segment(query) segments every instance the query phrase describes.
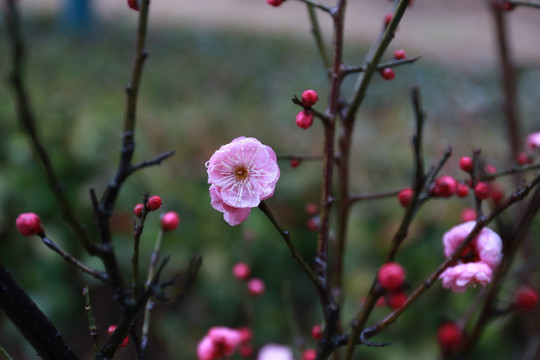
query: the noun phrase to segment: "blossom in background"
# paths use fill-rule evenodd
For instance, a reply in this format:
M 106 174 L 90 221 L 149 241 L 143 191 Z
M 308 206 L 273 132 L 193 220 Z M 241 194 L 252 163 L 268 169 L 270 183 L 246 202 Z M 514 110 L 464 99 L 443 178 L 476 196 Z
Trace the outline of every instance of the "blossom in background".
M 257 360 L 294 360 L 292 351 L 290 347 L 282 345 L 276 344 L 267 344 L 261 348 L 257 356 Z
M 493 274 L 493 270 L 498 266 L 502 258 L 502 241 L 498 234 L 487 228 L 483 228 L 475 239 L 472 240 L 469 246 L 464 249 L 455 265 L 448 268 L 440 275 L 444 287 L 458 293 L 464 292 L 468 286 L 474 286 L 478 284 L 484 286 L 490 282 Z M 445 255 L 448 259 L 452 254 L 472 231 L 476 224 L 476 221 L 469 221 L 454 227 L 443 236 L 443 242 Z
M 198 345 L 197 350 L 198 360 L 215 360 L 230 356 L 237 350 L 242 341 L 242 335 L 240 331 L 225 327 L 219 326 L 210 328 L 208 332 L 201 340 Z
M 272 149 L 254 138 L 238 137 L 215 152 L 206 164 L 208 175 L 208 181 L 211 185 L 209 190 L 211 199 L 211 204 L 213 208 L 223 213 L 225 221 L 231 225 L 237 225 L 244 221 L 249 215 L 251 208 L 258 206 L 262 200 L 267 199 L 273 195 L 276 183 L 280 175 L 276 154 Z
M 530 150 L 539 150 L 540 148 L 540 132 L 536 132 L 528 135 L 526 140 L 527 146 Z

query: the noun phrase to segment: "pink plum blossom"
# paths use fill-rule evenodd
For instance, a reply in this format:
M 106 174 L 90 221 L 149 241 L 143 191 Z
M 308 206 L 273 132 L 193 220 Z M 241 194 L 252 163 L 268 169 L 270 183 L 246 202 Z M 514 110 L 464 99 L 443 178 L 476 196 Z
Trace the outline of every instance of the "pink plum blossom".
M 502 241 L 498 234 L 487 228 L 483 228 L 474 240 L 472 240 L 469 246 L 465 248 L 458 259 L 457 264 L 446 269 L 440 276 L 444 287 L 455 292 L 464 292 L 469 285 L 474 286 L 477 284 L 484 286 L 491 281 L 493 271 L 500 263 L 502 259 Z M 454 227 L 444 234 L 443 241 L 445 255 L 448 259 L 471 232 L 476 225 L 476 221 L 469 221 Z
M 241 333 L 237 330 L 225 327 L 220 326 L 216 327 L 212 327 L 199 343 L 197 348 L 198 360 L 213 360 L 220 359 L 226 356 L 230 356 L 233 354 L 240 344 L 242 339 Z
M 290 347 L 282 345 L 276 344 L 267 344 L 261 348 L 257 356 L 257 360 L 294 360 L 293 353 Z
M 211 205 L 215 209 L 223 213 L 225 221 L 231 225 L 237 225 L 244 221 L 249 215 L 251 208 L 258 206 L 262 200 L 267 199 L 273 195 L 276 183 L 280 175 L 276 154 L 269 146 L 264 145 L 254 138 L 238 137 L 230 143 L 222 146 L 212 156 L 206 164 L 210 186 Z
M 530 150 L 539 150 L 540 148 L 540 132 L 536 132 L 528 135 L 526 140 L 527 146 Z
M 492 277 L 492 270 L 490 266 L 483 262 L 470 262 L 472 263 L 459 264 L 455 266 L 447 268 L 439 277 L 442 279 L 443 285 L 446 289 L 450 289 L 455 293 L 461 293 L 465 291 L 469 285 L 474 286 L 477 284 L 484 286 L 490 282 Z

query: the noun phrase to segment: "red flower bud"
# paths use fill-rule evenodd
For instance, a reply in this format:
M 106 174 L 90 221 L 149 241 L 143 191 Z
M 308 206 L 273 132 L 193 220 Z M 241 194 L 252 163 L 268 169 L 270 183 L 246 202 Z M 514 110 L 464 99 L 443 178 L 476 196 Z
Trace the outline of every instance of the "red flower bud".
M 436 179 L 434 186 L 432 190 L 432 195 L 445 197 L 446 198 L 451 197 L 455 193 L 457 185 L 457 181 L 449 175 L 445 175 Z
M 463 171 L 471 173 L 473 170 L 473 162 L 472 158 L 465 156 L 464 156 L 460 158 L 460 167 Z
M 484 182 L 478 182 L 475 187 L 475 195 L 480 199 L 487 199 L 490 195 L 490 188 L 488 184 Z
M 456 195 L 461 198 L 466 197 L 469 193 L 469 189 L 468 185 L 464 184 L 458 184 L 456 188 Z
M 386 80 L 390 80 L 394 79 L 396 75 L 395 74 L 394 70 L 390 68 L 385 68 L 380 71 L 381 76 Z
M 407 57 L 405 50 L 401 49 L 394 51 L 394 58 L 395 60 L 399 60 L 406 59 Z
M 140 10 L 139 9 L 139 0 L 127 0 L 128 6 L 132 9 L 136 11 Z
M 383 265 L 382 265 L 378 272 L 377 278 L 380 284 L 383 289 L 389 291 L 393 291 L 399 289 L 403 284 L 405 280 L 405 271 L 402 266 L 397 263 L 393 262 L 389 262 Z
M 162 201 L 160 197 L 158 196 L 153 196 L 148 199 L 147 206 L 150 211 L 154 211 L 161 207 L 162 203 Z
M 304 106 L 309 107 L 310 107 L 316 104 L 319 99 L 317 92 L 313 90 L 305 90 L 302 95 L 301 99 Z
M 180 220 L 179 215 L 175 212 L 171 211 L 164 214 L 161 219 L 161 225 L 164 231 L 171 231 L 177 228 L 179 224 Z
M 404 188 L 406 189 L 401 190 L 398 195 L 398 199 L 401 205 L 405 208 L 407 208 L 408 207 L 410 202 L 412 199 L 414 192 L 413 190 L 409 188 Z
M 398 290 L 400 291 L 392 292 L 388 293 L 386 297 L 386 302 L 388 306 L 389 307 L 394 310 L 402 306 L 406 301 L 408 297 L 406 293 L 404 291 Z
M 39 234 L 43 231 L 40 218 L 37 214 L 33 213 L 21 213 L 16 219 L 16 226 L 19 232 L 24 236 L 30 236 Z
M 321 325 L 315 325 L 312 327 L 311 334 L 312 338 L 318 340 L 322 339 L 323 335 L 323 330 Z
M 515 299 L 513 304 L 515 308 L 523 310 L 534 310 L 538 303 L 538 293 L 533 289 L 529 287 L 521 287 L 516 294 Z
M 142 214 L 144 207 L 144 205 L 142 204 L 137 204 L 134 208 L 134 212 L 135 216 L 140 217 Z
M 294 158 L 296 159 L 291 159 L 290 164 L 291 167 L 294 168 L 298 167 L 300 164 L 301 163 L 301 159 L 300 159 Z
M 277 7 L 281 5 L 285 0 L 267 0 L 267 3 L 272 6 Z
M 309 110 L 304 110 L 300 112 L 299 112 L 296 117 L 296 125 L 303 129 L 307 129 L 312 126 L 314 117 L 312 112 Z
M 445 353 L 452 352 L 457 346 L 460 342 L 462 337 L 462 330 L 457 324 L 452 322 L 442 324 L 437 331 L 437 336 L 438 342 L 441 347 Z

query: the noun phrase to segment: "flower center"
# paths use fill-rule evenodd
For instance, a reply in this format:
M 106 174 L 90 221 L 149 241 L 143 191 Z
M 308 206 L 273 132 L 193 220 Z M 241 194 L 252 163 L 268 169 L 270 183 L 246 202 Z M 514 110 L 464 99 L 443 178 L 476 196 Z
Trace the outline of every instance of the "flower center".
M 244 166 L 240 166 L 235 169 L 235 177 L 237 181 L 241 181 L 245 180 L 248 176 L 248 169 Z

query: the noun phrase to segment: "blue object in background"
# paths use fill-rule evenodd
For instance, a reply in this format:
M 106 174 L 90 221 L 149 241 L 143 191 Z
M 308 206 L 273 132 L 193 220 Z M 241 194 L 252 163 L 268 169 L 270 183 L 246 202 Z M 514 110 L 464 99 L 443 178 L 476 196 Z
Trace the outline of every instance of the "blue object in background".
M 65 4 L 62 17 L 62 22 L 63 26 L 71 30 L 81 33 L 85 33 L 91 28 L 93 21 L 93 16 L 90 4 L 91 0 L 65 0 Z

